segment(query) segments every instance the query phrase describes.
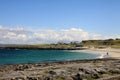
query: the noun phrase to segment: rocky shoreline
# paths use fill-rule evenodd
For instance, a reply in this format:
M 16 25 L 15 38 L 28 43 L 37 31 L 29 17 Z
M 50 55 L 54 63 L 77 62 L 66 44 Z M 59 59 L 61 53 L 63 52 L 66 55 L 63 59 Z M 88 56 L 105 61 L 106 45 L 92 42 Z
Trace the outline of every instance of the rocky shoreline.
M 24 64 L 5 65 L 0 66 L 0 80 L 120 80 L 120 59 L 106 58 L 107 59 L 102 59 L 84 60 L 68 61 L 60 62 L 56 62 L 42 63 Z

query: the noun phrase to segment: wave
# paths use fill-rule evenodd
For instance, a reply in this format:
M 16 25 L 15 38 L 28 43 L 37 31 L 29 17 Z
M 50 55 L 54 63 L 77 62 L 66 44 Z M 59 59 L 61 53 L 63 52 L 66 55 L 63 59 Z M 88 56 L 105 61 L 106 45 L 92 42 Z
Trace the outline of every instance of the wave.
M 98 58 L 102 59 L 103 58 L 110 58 L 110 56 L 109 55 L 101 54 L 101 55 L 96 58 Z

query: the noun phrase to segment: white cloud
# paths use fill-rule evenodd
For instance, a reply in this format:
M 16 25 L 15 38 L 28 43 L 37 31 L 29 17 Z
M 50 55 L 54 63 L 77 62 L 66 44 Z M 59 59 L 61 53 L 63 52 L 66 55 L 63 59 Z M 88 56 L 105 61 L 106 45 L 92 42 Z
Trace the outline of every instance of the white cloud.
M 104 39 L 108 37 L 106 36 L 103 37 L 103 36 L 99 34 L 95 34 L 89 33 L 81 29 L 75 28 L 73 28 L 65 30 L 66 29 L 62 30 L 46 30 L 34 31 L 36 30 L 31 31 L 22 27 L 11 28 L 5 27 L 0 26 L 0 43 L 13 44 L 22 44 L 37 43 L 55 43 L 60 41 L 67 42 L 74 41 L 78 41 L 90 39 Z M 117 36 L 118 39 L 120 36 L 118 35 Z M 113 38 L 115 38 L 114 35 Z

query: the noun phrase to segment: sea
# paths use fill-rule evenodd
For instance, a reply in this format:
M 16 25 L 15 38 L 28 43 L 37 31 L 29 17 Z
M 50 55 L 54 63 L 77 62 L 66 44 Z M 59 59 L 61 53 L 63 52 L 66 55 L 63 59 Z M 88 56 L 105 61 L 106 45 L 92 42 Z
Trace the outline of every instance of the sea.
M 0 65 L 16 64 L 30 63 L 34 63 L 47 62 L 55 62 L 64 61 L 77 60 L 92 59 L 94 59 L 98 57 L 99 56 L 101 55 L 97 54 L 87 53 L 72 51 L 68 50 L 27 50 L 19 49 L 15 50 L 1 49 L 0 52 Z

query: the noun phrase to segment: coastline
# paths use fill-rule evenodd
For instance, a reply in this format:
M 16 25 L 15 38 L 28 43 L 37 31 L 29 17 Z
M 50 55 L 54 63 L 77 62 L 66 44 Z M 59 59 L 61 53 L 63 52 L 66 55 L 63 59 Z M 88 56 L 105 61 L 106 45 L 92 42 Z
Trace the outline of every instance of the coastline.
M 106 48 L 105 49 L 92 48 L 92 49 L 84 49 L 84 50 L 72 50 L 72 51 L 76 51 L 76 52 L 84 52 L 84 53 L 95 53 L 95 54 L 100 54 L 101 56 L 100 58 L 106 58 L 106 56 L 112 57 L 112 58 L 117 58 L 120 59 L 120 49 Z M 108 53 L 108 55 L 107 54 Z M 103 56 L 103 57 L 102 56 Z M 105 56 L 105 57 L 104 56 Z
M 120 50 L 118 49 L 112 49 L 108 48 L 110 49 L 93 49 L 75 50 L 70 50 L 73 51 L 97 54 L 106 55 L 107 51 L 109 56 L 110 55 L 112 57 L 107 58 L 91 59 L 77 60 L 65 61 L 53 62 L 35 63 L 17 64 L 5 65 L 1 65 L 0 68 L 0 80 L 85 80 L 83 79 L 90 80 L 120 80 L 120 61 L 119 56 L 120 56 L 119 52 Z

